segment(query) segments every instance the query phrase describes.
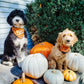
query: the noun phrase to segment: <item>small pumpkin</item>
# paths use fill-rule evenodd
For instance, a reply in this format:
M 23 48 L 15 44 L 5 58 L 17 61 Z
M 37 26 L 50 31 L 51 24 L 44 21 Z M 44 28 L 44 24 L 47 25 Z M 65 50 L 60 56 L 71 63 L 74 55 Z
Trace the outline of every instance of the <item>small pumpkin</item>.
M 36 45 L 30 50 L 30 54 L 41 53 L 42 54 L 47 58 L 50 53 L 53 46 L 51 43 L 46 42 L 42 42 Z
M 17 79 L 17 80 L 12 83 L 14 84 L 35 84 L 29 79 L 25 78 L 25 74 L 23 72 L 22 74 L 22 78 L 21 79 Z
M 42 76 L 44 73 L 48 68 L 48 62 L 46 58 L 44 58 L 46 57 L 39 53 L 35 54 L 28 55 L 23 61 L 22 64 L 22 68 L 23 72 L 27 75 L 26 76 L 37 79 L 41 77 L 42 77 Z
M 64 80 L 64 77 L 61 71 L 54 69 L 50 69 L 45 72 L 43 77 L 45 82 L 48 84 L 63 84 Z
M 68 81 L 72 81 L 76 80 L 77 76 L 76 73 L 71 70 L 65 70 L 64 72 L 63 70 L 64 79 Z
M 68 63 L 66 64 L 68 64 L 68 68 L 74 71 L 77 71 L 83 73 L 84 71 L 84 56 L 79 53 L 70 53 L 68 54 L 67 54 L 66 58 Z

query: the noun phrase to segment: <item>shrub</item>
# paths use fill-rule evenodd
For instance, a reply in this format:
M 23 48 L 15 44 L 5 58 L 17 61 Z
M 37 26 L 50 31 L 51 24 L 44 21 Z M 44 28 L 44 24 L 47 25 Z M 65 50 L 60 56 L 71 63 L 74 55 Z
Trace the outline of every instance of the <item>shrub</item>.
M 26 14 L 29 21 L 26 27 L 27 27 L 30 32 L 30 27 L 35 25 L 36 27 L 37 25 L 39 35 L 42 40 L 42 41 L 46 41 L 45 40 L 49 42 L 54 44 L 56 42 L 56 38 L 57 38 L 59 32 L 63 31 L 64 29 L 68 28 L 76 33 L 77 36 L 79 40 L 74 46 L 72 49 L 72 51 L 80 52 L 80 53 L 84 55 L 84 14 L 83 16 L 84 12 L 84 1 L 82 0 L 45 0 L 47 1 L 43 0 L 35 0 L 35 2 L 30 4 L 27 4 Z

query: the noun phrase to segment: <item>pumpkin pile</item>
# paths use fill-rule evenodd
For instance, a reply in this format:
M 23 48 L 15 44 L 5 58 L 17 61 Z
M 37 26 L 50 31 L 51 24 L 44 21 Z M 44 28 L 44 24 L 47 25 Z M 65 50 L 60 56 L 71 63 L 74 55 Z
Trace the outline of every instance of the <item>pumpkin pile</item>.
M 75 72 L 72 71 L 76 71 L 80 69 L 78 68 L 81 67 L 82 70 L 82 66 L 77 66 L 78 63 L 79 65 L 78 60 L 78 58 L 74 58 L 74 57 L 71 53 L 70 56 L 71 57 L 67 56 L 70 58 L 66 58 L 68 59 L 68 67 L 73 70 L 67 70 L 63 71 L 63 74 L 61 71 L 54 69 L 49 69 L 48 71 L 48 62 L 46 58 L 48 58 L 48 56 L 50 53 L 53 46 L 51 43 L 46 42 L 42 42 L 36 45 L 30 50 L 30 54 L 25 58 L 21 64 L 22 72 L 23 70 L 24 74 L 23 73 L 22 75 L 22 78 L 15 81 L 13 84 L 35 84 L 29 79 L 25 78 L 25 76 L 23 75 L 25 74 L 27 76 L 31 78 L 36 79 L 41 78 L 43 75 L 43 78 L 45 82 L 45 83 L 50 84 L 63 84 L 65 78 L 66 81 L 72 81 L 76 80 L 77 76 Z M 64 53 L 64 51 L 68 52 L 70 49 L 69 47 L 65 46 L 62 45 L 60 48 Z M 73 60 L 70 59 L 73 58 Z M 74 65 L 75 63 L 76 65 Z

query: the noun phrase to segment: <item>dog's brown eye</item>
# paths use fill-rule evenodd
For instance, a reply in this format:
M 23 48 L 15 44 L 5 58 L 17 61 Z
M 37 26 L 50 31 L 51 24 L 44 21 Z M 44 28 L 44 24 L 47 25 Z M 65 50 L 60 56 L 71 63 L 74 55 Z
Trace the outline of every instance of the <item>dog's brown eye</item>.
M 72 37 L 71 33 L 70 36 Z
M 65 37 L 67 35 L 65 34 L 62 36 Z

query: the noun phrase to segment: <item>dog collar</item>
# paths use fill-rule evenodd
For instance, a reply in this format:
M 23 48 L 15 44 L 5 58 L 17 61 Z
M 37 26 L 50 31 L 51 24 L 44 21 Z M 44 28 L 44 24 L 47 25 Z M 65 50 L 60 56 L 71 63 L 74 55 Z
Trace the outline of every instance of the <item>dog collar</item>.
M 22 39 L 24 35 L 24 28 L 18 28 L 12 27 L 12 30 L 15 35 L 20 39 Z
M 64 54 L 65 54 L 70 51 L 70 47 L 65 45 L 61 45 L 59 48 L 60 51 Z

